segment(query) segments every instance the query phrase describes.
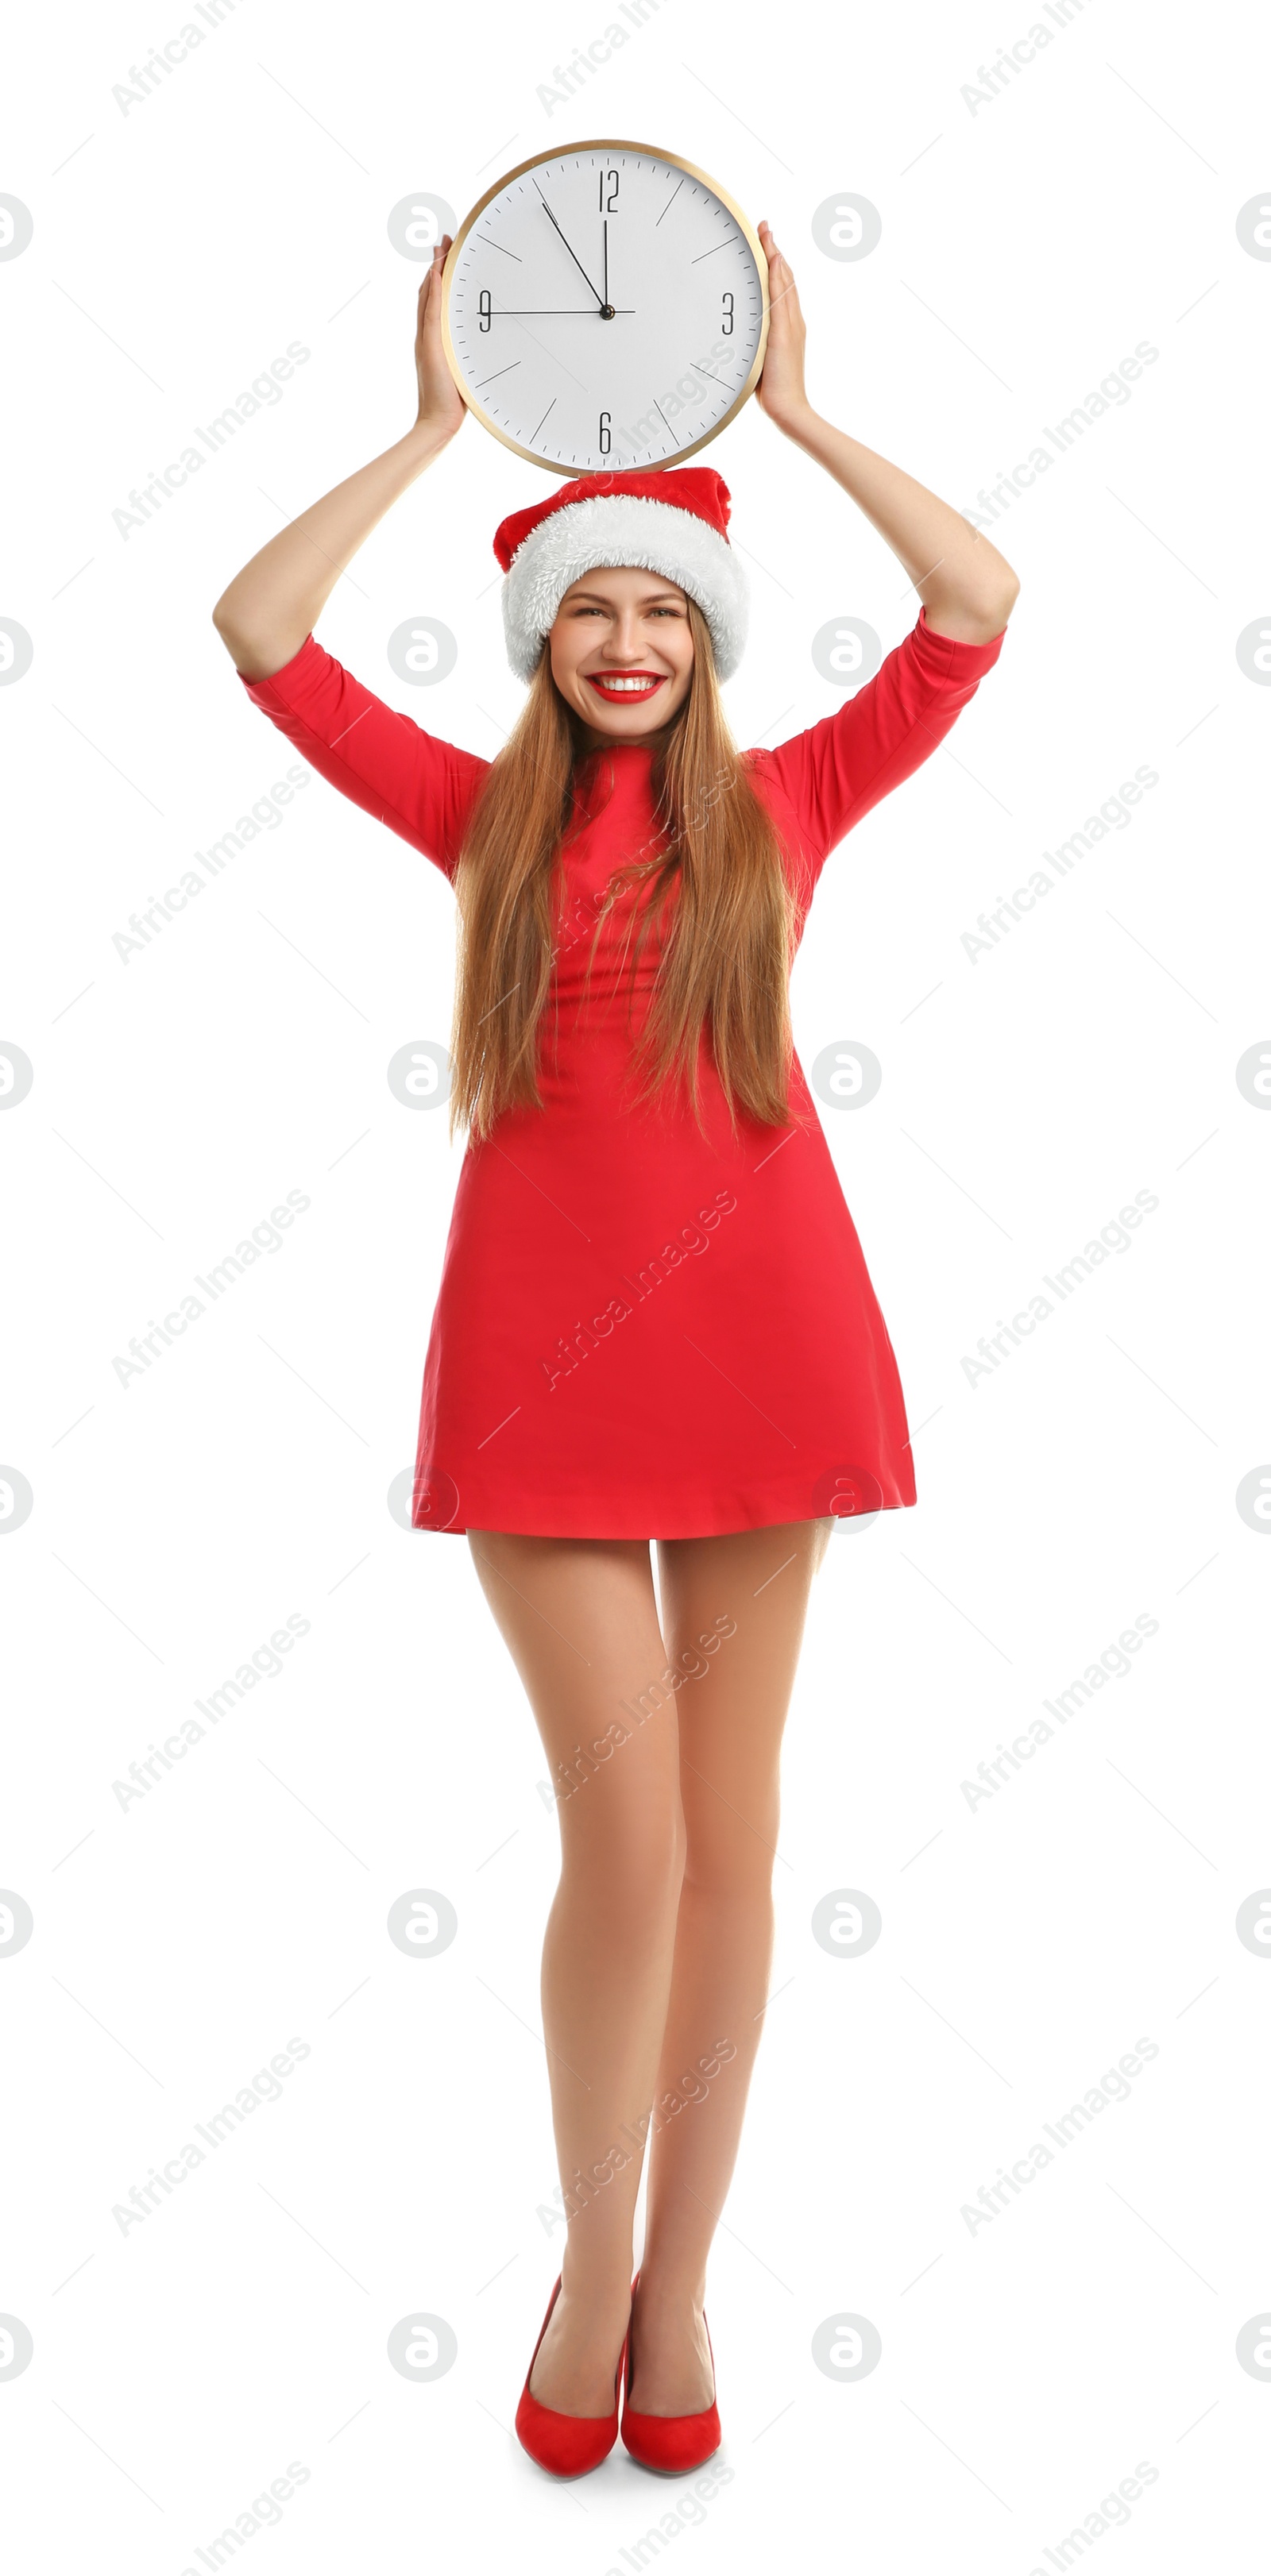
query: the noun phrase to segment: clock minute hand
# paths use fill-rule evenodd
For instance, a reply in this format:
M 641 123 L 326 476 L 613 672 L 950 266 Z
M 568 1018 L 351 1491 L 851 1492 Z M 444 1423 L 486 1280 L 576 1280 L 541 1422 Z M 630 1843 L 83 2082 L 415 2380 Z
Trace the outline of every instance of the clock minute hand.
M 597 301 L 598 309 L 602 314 L 605 310 L 605 298 L 599 294 L 567 240 L 548 202 L 539 189 L 540 199 L 561 240 Z

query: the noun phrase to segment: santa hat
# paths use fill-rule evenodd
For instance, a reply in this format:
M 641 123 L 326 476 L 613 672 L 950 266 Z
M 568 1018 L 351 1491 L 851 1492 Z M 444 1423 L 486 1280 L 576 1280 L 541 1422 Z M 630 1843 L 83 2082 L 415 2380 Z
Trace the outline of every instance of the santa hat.
M 529 681 L 564 593 L 590 569 L 634 566 L 664 575 L 695 600 L 709 624 L 718 676 L 727 680 L 740 664 L 746 636 L 749 591 L 746 576 L 727 537 L 731 495 L 719 474 L 710 468 L 685 468 L 646 473 L 621 471 L 592 474 L 564 483 L 549 499 L 506 517 L 496 531 L 493 550 L 506 575 L 502 603 L 508 658 L 517 677 Z

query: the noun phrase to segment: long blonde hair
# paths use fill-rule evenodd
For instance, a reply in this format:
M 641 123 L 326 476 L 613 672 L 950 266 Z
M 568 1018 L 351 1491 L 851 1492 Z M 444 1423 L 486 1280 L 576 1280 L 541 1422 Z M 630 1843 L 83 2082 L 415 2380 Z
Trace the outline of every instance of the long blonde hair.
M 700 1128 L 698 1053 L 706 1030 L 734 1131 L 738 1105 L 763 1124 L 788 1125 L 792 1047 L 788 986 L 794 943 L 794 903 L 776 830 L 729 732 L 719 692 L 709 627 L 695 600 L 687 600 L 694 655 L 688 696 L 655 755 L 652 772 L 655 831 L 652 857 L 636 857 L 614 873 L 598 914 L 587 969 L 609 908 L 632 883 L 646 882 L 632 974 L 654 918 L 671 910 L 647 1019 L 634 1053 L 644 1102 L 667 1084 L 684 1084 Z M 543 1105 L 537 1079 L 539 1024 L 550 988 L 556 931 L 556 867 L 572 816 L 574 771 L 584 754 L 581 724 L 556 687 L 546 638 L 519 721 L 490 768 L 468 826 L 454 878 L 460 918 L 449 1125 L 483 1139 L 506 1107 Z

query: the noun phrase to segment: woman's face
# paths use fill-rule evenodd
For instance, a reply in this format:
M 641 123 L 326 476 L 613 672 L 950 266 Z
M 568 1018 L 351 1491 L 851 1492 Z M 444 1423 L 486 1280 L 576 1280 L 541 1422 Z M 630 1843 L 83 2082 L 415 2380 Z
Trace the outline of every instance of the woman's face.
M 636 568 L 602 568 L 585 573 L 564 595 L 548 637 L 552 673 L 558 690 L 586 728 L 589 750 L 617 741 L 640 741 L 660 731 L 684 704 L 690 687 L 694 653 L 685 593 L 666 577 Z

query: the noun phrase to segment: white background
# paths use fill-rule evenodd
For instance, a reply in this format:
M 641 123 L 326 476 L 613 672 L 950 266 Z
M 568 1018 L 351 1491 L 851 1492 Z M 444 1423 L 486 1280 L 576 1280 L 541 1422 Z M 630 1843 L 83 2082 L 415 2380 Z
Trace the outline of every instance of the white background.
M 1236 1938 L 1236 1907 L 1271 1878 L 1259 1617 L 1268 1550 L 1234 1493 L 1271 1451 L 1264 1350 L 1268 1119 L 1236 1087 L 1236 1061 L 1267 1038 L 1263 691 L 1238 668 L 1235 638 L 1271 609 L 1264 512 L 1268 264 L 1239 246 L 1236 212 L 1270 181 L 1255 20 L 1094 1 L 974 114 L 961 89 L 1030 26 L 1030 7 L 783 12 L 772 22 L 670 0 L 562 106 L 537 93 L 606 24 L 605 0 L 530 13 L 247 1 L 126 115 L 111 90 L 183 21 L 170 6 L 27 12 L 9 34 L 3 186 L 33 211 L 31 246 L 0 270 L 11 396 L 3 614 L 32 636 L 32 668 L 0 695 L 11 826 L 1 1035 L 34 1063 L 30 1096 L 0 1120 L 9 1235 L 4 1459 L 30 1480 L 35 1506 L 0 1548 L 10 1645 L 1 1880 L 34 1910 L 32 1939 L 0 1964 L 9 2185 L 0 2305 L 34 2336 L 30 2367 L 0 2386 L 12 2563 L 175 2576 L 295 2460 L 310 2479 L 246 2549 L 267 2570 L 706 2567 L 845 2564 L 1025 2576 L 1144 2461 L 1157 2479 L 1093 2549 L 1125 2570 L 1252 2565 L 1271 2390 L 1237 2362 L 1236 2334 L 1271 2294 L 1265 2229 L 1268 1964 Z M 788 1738 L 774 2000 L 709 2295 L 731 2481 L 699 2508 L 625 2459 L 559 2489 L 516 2449 L 510 2420 L 559 2256 L 536 1978 L 556 1848 L 536 1734 L 461 1539 L 403 1532 L 385 1495 L 414 1452 L 420 1378 L 460 1151 L 386 1087 L 396 1049 L 449 1034 L 453 899 L 437 871 L 318 781 L 127 966 L 111 937 L 281 775 L 292 753 L 248 702 L 209 620 L 218 591 L 275 528 L 408 428 L 417 270 L 389 243 L 389 209 L 425 189 L 462 214 L 503 168 L 556 141 L 610 134 L 684 153 L 775 229 L 801 290 L 816 407 L 964 509 L 1145 339 L 1160 357 L 993 530 L 1023 584 L 1001 659 L 944 748 L 829 861 L 795 975 L 799 1053 L 858 1039 L 883 1062 L 879 1097 L 825 1123 L 900 1363 L 916 1445 L 919 1506 L 835 1538 L 816 1588 Z M 367 544 L 320 622 L 329 649 L 430 729 L 491 757 L 521 700 L 502 653 L 493 527 L 548 486 L 472 423 Z M 754 584 L 753 639 L 727 701 L 738 741 L 781 740 L 837 703 L 809 655 L 818 628 L 852 614 L 897 643 L 917 614 L 901 568 L 842 493 L 750 406 L 716 447 Z M 111 1360 L 294 1188 L 310 1211 L 142 1380 L 120 1386 Z M 111 514 L 296 338 L 312 351 L 281 399 L 125 541 Z M 284 1668 L 125 1812 L 111 1786 L 293 1612 L 312 1623 Z M 1144 763 L 1160 784 L 990 956 L 970 965 L 960 936 Z M 989 1380 L 969 1385 L 962 1358 L 1142 1189 L 1159 1209 Z M 282 2092 L 126 2236 L 111 2211 L 294 2036 L 311 2049 Z M 1011 1782 L 972 1810 L 960 1786 L 1143 1612 L 1159 1632 Z M 974 2235 L 960 2211 L 1143 2036 L 1160 2052 L 1086 2134 Z M 447 1893 L 460 1929 L 444 1956 L 414 1961 L 387 1939 L 388 1906 L 415 1886 Z M 454 676 L 430 692 L 393 678 L 385 639 L 420 614 L 459 638 Z M 811 1937 L 813 1905 L 839 1887 L 872 1894 L 884 1929 L 868 1956 L 830 1957 Z M 392 2370 L 385 2343 L 415 2302 L 454 2328 L 456 2365 L 424 2386 Z M 859 264 L 815 247 L 812 214 L 842 189 L 878 205 L 883 238 Z M 850 2312 L 878 2327 L 880 2366 L 840 2385 L 812 2361 L 815 2328 Z

